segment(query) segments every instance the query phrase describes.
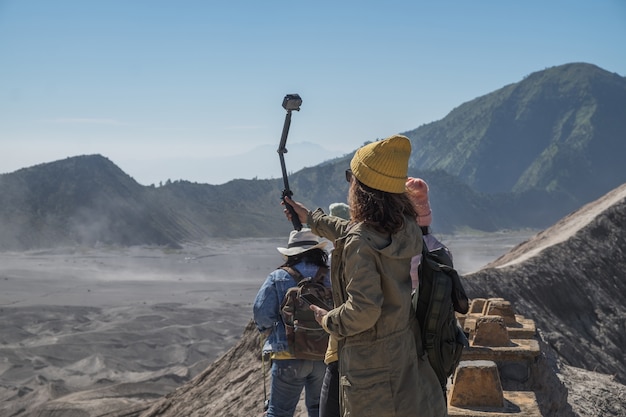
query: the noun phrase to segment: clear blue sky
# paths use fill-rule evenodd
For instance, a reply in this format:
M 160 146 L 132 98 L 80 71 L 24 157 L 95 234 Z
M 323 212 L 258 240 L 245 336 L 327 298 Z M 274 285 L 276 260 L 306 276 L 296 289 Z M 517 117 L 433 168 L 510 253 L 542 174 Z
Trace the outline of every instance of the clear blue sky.
M 411 129 L 439 119 L 462 103 L 518 81 L 532 72 L 571 62 L 587 62 L 626 76 L 626 0 L 424 1 L 331 1 L 39 0 L 0 0 L 0 173 L 80 154 L 103 154 L 144 185 L 169 178 L 214 183 L 224 182 L 201 169 L 182 175 L 179 162 L 202 162 L 218 169 L 227 156 L 250 151 L 261 145 L 278 146 L 285 114 L 281 104 L 285 93 L 299 93 L 303 99 L 302 111 L 294 114 L 288 143 L 311 142 L 339 154 L 352 151 L 364 142 Z M 270 166 L 275 177 L 281 176 L 275 148 L 269 156 L 259 153 L 259 164 Z

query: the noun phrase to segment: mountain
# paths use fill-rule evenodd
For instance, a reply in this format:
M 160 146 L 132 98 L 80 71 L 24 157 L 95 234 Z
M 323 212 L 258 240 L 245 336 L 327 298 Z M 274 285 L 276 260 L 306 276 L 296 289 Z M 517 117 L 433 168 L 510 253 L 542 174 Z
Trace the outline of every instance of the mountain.
M 626 117 L 622 117 L 626 102 L 626 79 L 589 64 L 575 63 L 551 68 L 531 74 L 523 80 L 466 103 L 454 109 L 443 119 L 404 133 L 412 140 L 413 150 L 408 174 L 428 181 L 434 217 L 432 228 L 436 233 L 450 233 L 467 228 L 486 231 L 526 228 L 541 229 L 626 181 L 626 172 L 620 159 L 626 152 Z M 98 155 L 82 155 L 31 167 L 0 176 L 0 250 L 33 248 L 54 245 L 150 245 L 175 246 L 212 237 L 284 236 L 292 229 L 279 204 L 283 186 L 282 178 L 269 179 L 233 180 L 221 185 L 211 185 L 183 180 L 167 181 L 159 187 L 141 185 L 105 157 Z M 343 176 L 353 154 L 348 154 L 290 174 L 289 183 L 295 199 L 312 209 L 346 201 L 348 186 Z
M 21 250 L 54 246 L 149 245 L 176 247 L 186 243 L 201 242 L 209 237 L 274 237 L 287 235 L 293 226 L 285 218 L 280 205 L 283 184 L 282 179 L 260 180 L 234 180 L 219 186 L 181 181 L 167 181 L 160 187 L 140 185 L 111 161 L 100 155 L 82 155 L 22 169 L 12 173 L 0 175 L 0 250 Z M 497 204 L 498 197 L 484 197 L 444 171 L 411 173 L 426 178 L 431 186 L 431 202 L 436 214 L 435 221 L 446 218 L 446 225 L 437 230 L 452 230 L 457 226 L 491 231 L 511 226 L 509 212 L 489 209 Z M 290 185 L 296 199 L 311 208 L 328 208 L 330 203 L 345 201 L 348 189 L 344 176 L 345 167 L 349 164 L 350 155 L 290 174 Z
M 0 175 L 0 249 L 24 249 L 56 246 L 89 245 L 153 245 L 177 247 L 181 244 L 202 240 L 210 236 L 230 237 L 271 235 L 274 228 L 286 232 L 290 229 L 278 204 L 281 193 L 278 182 L 270 180 L 232 181 L 225 187 L 179 181 L 173 183 L 168 181 L 163 187 L 142 186 L 106 158 L 99 155 L 83 155 L 19 170 L 13 173 Z M 274 216 L 266 216 L 258 207 L 275 210 Z
M 159 203 L 149 188 L 141 186 L 109 160 L 98 155 L 88 155 L 69 158 L 20 170 L 14 173 L 0 176 L 0 186 L 2 190 L 0 209 L 3 227 L 0 248 L 14 248 L 18 249 L 64 245 L 94 245 L 103 244 L 136 245 L 140 244 L 175 245 L 185 237 L 186 231 L 169 216 L 165 207 Z
M 80 243 L 86 244 L 105 243 L 135 244 L 147 241 L 166 244 L 171 241 L 157 228 L 151 227 L 150 216 L 145 213 L 146 200 L 143 188 L 108 160 L 97 156 L 86 156 L 70 158 L 52 163 L 38 165 L 0 176 L 0 212 L 2 228 L 0 248 L 28 248 Z M 128 225 L 138 225 L 130 229 Z
M 553 193 L 560 193 L 574 201 L 577 207 L 600 196 L 626 181 L 626 172 L 620 159 L 626 154 L 626 78 L 586 63 L 571 63 L 532 73 L 519 82 L 512 84 L 463 104 L 453 110 L 443 119 L 405 133 L 411 140 L 415 149 L 411 158 L 411 165 L 426 170 L 441 169 L 455 176 L 479 192 L 491 193 L 522 192 L 537 190 Z

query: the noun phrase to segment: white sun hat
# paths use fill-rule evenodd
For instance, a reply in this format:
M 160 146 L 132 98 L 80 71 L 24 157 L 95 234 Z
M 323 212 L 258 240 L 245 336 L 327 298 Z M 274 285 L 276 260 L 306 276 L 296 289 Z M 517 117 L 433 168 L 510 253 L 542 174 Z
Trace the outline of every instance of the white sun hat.
M 277 249 L 283 256 L 293 256 L 316 248 L 325 249 L 329 241 L 318 236 L 311 232 L 311 229 L 307 228 L 302 228 L 300 231 L 292 230 L 290 234 L 287 247 L 277 247 Z

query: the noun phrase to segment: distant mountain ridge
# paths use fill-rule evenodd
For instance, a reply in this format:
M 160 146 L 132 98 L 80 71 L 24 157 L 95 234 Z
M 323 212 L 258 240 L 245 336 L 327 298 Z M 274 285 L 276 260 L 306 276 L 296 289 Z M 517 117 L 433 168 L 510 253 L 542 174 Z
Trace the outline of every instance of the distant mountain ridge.
M 284 216 L 275 215 L 260 222 L 261 214 L 256 212 L 255 207 L 278 207 L 277 200 L 270 196 L 281 195 L 276 181 L 232 181 L 227 189 L 217 186 L 184 182 L 168 182 L 162 187 L 148 187 L 140 185 L 108 159 L 99 155 L 83 155 L 19 170 L 13 173 L 0 176 L 0 249 L 7 250 L 79 245 L 155 245 L 176 247 L 182 244 L 201 240 L 209 236 L 239 237 L 265 235 L 273 227 L 285 226 Z M 232 192 L 230 187 L 237 189 L 239 193 Z
M 412 140 L 413 150 L 408 174 L 428 181 L 434 215 L 433 230 L 438 233 L 449 233 L 465 228 L 489 231 L 508 228 L 543 228 L 626 181 L 626 172 L 621 159 L 626 153 L 626 79 L 589 64 L 576 64 L 558 66 L 531 74 L 523 80 L 461 105 L 443 119 L 404 133 Z M 158 187 L 141 185 L 102 155 L 82 155 L 31 167 L 0 175 L 0 250 L 18 250 L 59 245 L 152 245 L 175 246 L 214 237 L 285 236 L 292 227 L 283 214 L 279 202 L 283 187 L 282 178 L 234 180 L 218 186 L 181 180 L 169 181 Z M 312 209 L 346 201 L 348 187 L 343 172 L 349 165 L 351 153 L 290 174 L 289 182 L 295 198 Z
M 133 168 L 133 176 L 143 178 L 154 178 L 154 172 L 168 172 L 177 174 L 169 177 L 170 181 L 183 180 L 219 185 L 235 179 L 263 179 L 280 178 L 281 170 L 277 150 L 277 144 L 271 145 L 266 144 L 255 147 L 234 155 L 222 156 L 199 156 L 193 159 L 187 158 L 165 158 L 152 161 L 142 161 L 141 168 Z M 309 142 L 290 142 L 288 148 L 287 167 L 290 172 L 314 165 L 341 155 L 344 153 L 329 150 L 317 144 Z M 153 184 L 157 185 L 167 181 L 167 177 L 159 179 L 139 182 L 145 185 Z M 266 161 L 261 165 L 259 161 Z

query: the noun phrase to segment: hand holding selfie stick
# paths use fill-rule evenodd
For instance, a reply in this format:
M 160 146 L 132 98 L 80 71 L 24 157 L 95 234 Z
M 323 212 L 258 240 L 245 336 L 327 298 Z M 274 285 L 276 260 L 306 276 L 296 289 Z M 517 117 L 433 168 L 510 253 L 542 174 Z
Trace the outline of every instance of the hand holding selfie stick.
M 282 105 L 287 112 L 283 128 L 280 144 L 277 152 L 278 152 L 280 160 L 284 185 L 284 189 L 282 192 L 282 200 L 285 206 L 291 215 L 291 219 L 294 229 L 298 231 L 302 230 L 302 225 L 297 214 L 292 206 L 285 202 L 285 197 L 291 198 L 293 194 L 289 187 L 287 172 L 284 157 L 284 153 L 288 152 L 285 146 L 291 121 L 291 114 L 292 110 L 299 111 L 302 100 L 298 94 L 289 94 L 284 97 Z

